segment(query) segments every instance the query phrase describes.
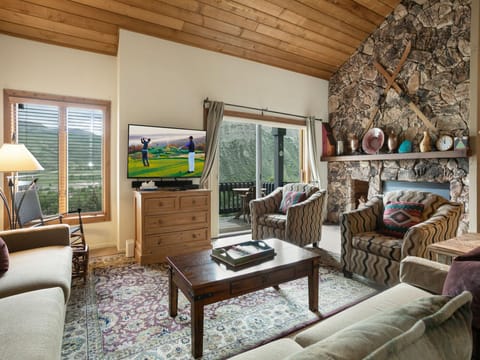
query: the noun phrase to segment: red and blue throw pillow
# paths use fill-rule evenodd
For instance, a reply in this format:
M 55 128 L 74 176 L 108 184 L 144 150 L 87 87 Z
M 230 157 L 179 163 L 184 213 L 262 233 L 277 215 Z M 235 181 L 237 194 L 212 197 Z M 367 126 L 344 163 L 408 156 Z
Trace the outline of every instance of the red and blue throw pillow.
M 289 207 L 290 207 L 296 204 L 305 200 L 306 200 L 306 192 L 286 191 L 283 195 L 283 197 L 280 205 L 279 210 L 281 213 L 286 214 Z
M 400 238 L 402 238 L 409 228 L 421 222 L 422 220 L 422 214 L 424 209 L 424 205 L 420 203 L 410 202 L 390 202 L 385 207 L 383 218 L 384 227 L 381 232 L 384 234 Z

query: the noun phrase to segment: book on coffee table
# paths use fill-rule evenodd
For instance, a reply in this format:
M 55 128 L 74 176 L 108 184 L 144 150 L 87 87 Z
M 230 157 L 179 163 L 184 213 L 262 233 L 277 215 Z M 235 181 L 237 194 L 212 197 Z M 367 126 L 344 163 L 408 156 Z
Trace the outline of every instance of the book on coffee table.
M 274 249 L 261 240 L 253 240 L 227 246 L 212 249 L 211 256 L 216 259 L 230 266 L 235 267 L 242 266 L 251 263 L 273 258 L 275 255 Z

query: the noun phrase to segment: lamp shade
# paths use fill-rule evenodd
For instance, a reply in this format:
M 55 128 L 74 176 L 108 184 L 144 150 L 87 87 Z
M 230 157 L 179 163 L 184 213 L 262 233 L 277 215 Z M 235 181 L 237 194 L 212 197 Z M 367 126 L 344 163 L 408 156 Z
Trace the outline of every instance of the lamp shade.
M 29 171 L 42 170 L 44 169 L 29 150 L 25 146 L 24 144 L 10 144 L 4 143 L 0 148 L 0 172 L 16 172 Z

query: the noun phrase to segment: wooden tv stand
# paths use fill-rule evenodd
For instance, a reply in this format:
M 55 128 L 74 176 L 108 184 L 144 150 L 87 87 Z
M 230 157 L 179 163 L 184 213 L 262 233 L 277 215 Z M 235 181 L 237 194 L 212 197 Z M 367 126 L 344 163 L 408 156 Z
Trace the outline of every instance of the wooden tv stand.
M 201 250 L 211 249 L 210 232 L 210 190 L 189 190 L 177 191 L 159 190 L 157 191 L 134 191 L 135 217 L 135 259 L 141 264 L 147 264 L 165 262 L 167 256 L 173 256 Z

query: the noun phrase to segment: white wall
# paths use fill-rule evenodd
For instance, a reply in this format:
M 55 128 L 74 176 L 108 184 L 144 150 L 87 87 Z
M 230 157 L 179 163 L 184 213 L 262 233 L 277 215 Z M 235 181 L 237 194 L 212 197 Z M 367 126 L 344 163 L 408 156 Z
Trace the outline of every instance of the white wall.
M 81 97 L 108 100 L 112 101 L 112 129 L 115 135 L 117 122 L 116 99 L 116 57 L 101 55 L 36 42 L 8 36 L 0 34 L 0 90 L 7 88 L 12 89 Z M 86 225 L 87 240 L 92 248 L 115 245 L 116 240 L 116 217 L 109 222 L 90 224 Z M 112 175 L 112 195 L 117 192 L 116 176 Z M 112 149 L 117 149 L 116 137 L 112 136 Z M 112 174 L 117 174 L 116 163 L 112 160 Z M 112 196 L 112 209 L 116 209 L 116 197 Z M 0 98 L 0 108 L 3 109 L 3 94 Z M 1 131 L 0 143 L 3 139 L 3 125 Z M 3 111 L 0 111 L 0 117 L 3 124 Z
M 328 82 L 323 80 L 220 54 L 121 30 L 118 57 L 113 57 L 45 44 L 4 35 L 0 35 L 0 89 L 8 88 L 13 89 L 108 100 L 112 101 L 111 134 L 111 199 L 112 221 L 86 225 L 87 240 L 92 248 L 115 246 L 124 250 L 126 239 L 134 238 L 133 200 L 131 182 L 126 176 L 127 138 L 127 124 L 132 123 L 197 128 L 203 127 L 202 107 L 204 98 L 301 115 L 314 115 L 327 120 Z M 212 235 L 217 235 L 218 209 L 214 205 L 212 211 L 213 228 Z M 3 97 L 0 97 L 0 108 L 3 108 Z M 219 197 L 215 191 L 211 199 Z M 3 110 L 0 115 L 3 123 Z
M 119 127 L 118 139 L 119 169 L 119 208 L 119 247 L 124 248 L 125 240 L 134 237 L 133 221 L 125 221 L 133 218 L 133 200 L 130 180 L 126 179 L 127 136 L 127 124 L 133 123 L 195 128 L 202 129 L 203 121 L 202 105 L 205 98 L 236 104 L 262 108 L 301 115 L 314 115 L 319 118 L 328 119 L 328 82 L 323 80 L 212 52 L 122 30 L 120 34 L 120 43 L 118 55 Z M 218 208 L 212 207 L 212 236 L 217 236 Z M 215 191 L 212 195 L 212 200 L 219 197 Z

